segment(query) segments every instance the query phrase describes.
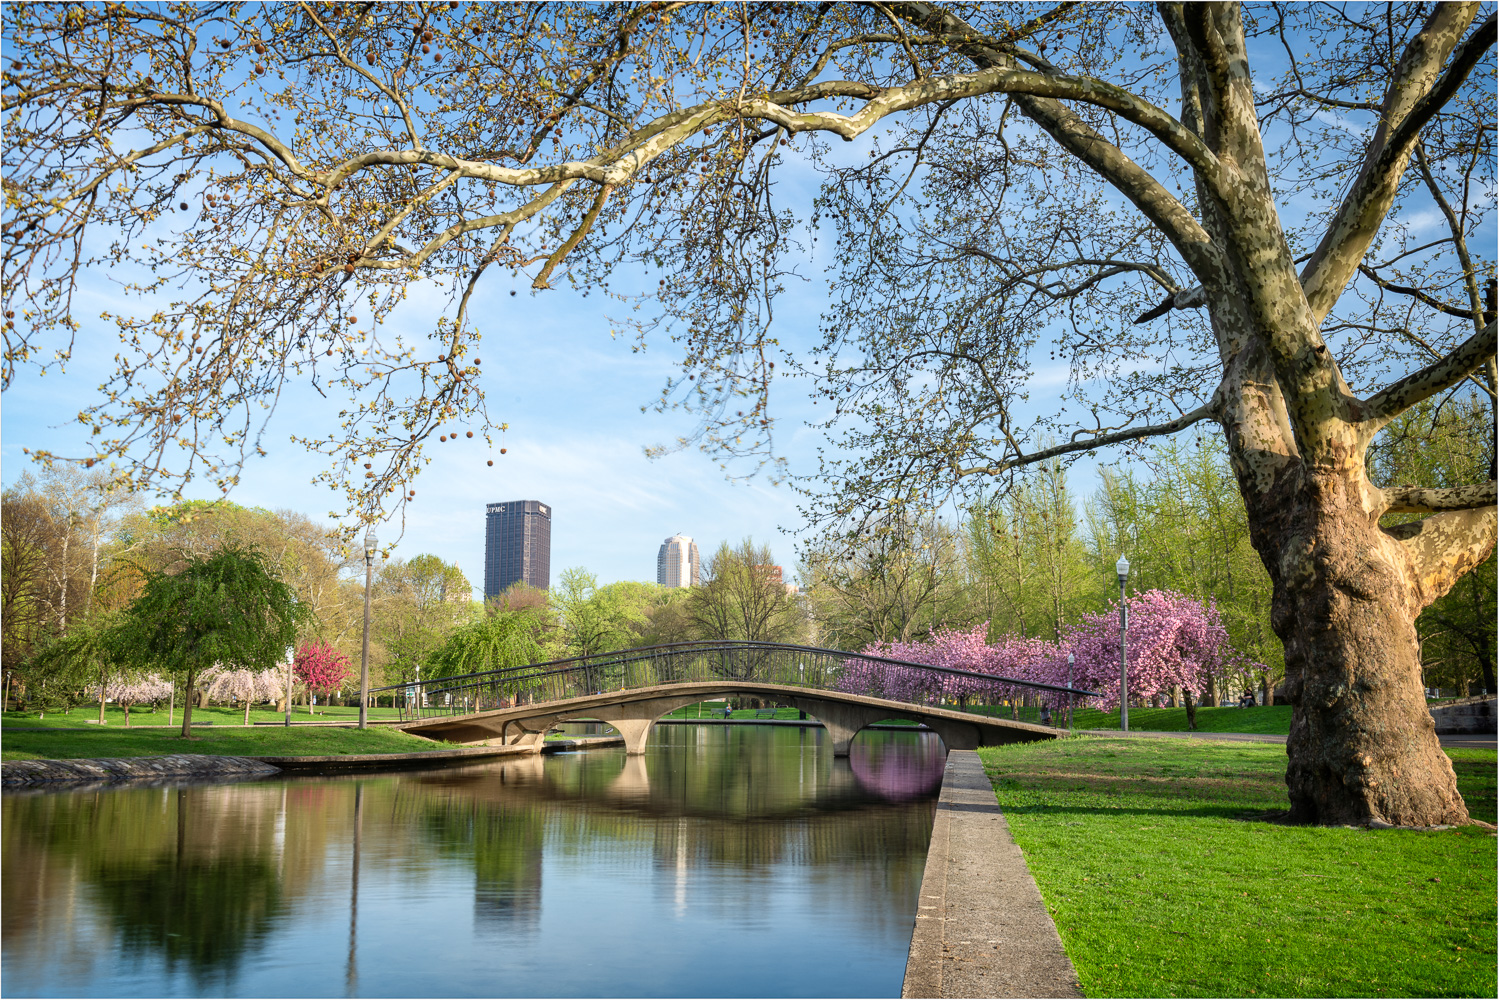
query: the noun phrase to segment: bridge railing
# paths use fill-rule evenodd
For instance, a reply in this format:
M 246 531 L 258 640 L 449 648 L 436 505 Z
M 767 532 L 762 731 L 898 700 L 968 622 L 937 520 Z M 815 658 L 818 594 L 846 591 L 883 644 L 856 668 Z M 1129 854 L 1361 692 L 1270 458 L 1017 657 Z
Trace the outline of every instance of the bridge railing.
M 858 653 L 776 643 L 735 641 L 678 643 L 636 648 L 462 675 L 422 679 L 372 690 L 371 695 L 392 694 L 402 721 L 455 715 L 682 682 L 759 682 L 871 696 L 923 706 L 938 706 L 1060 725 L 1080 698 L 1100 697 L 1096 692 Z

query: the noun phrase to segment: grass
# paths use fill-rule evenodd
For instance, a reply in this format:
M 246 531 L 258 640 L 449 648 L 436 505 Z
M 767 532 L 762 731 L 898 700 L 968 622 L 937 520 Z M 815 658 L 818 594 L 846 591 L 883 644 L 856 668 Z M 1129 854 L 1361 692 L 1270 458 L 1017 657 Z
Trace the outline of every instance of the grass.
M 1243 817 L 1287 807 L 1284 748 L 1276 745 L 1159 739 L 1081 737 L 1059 741 L 988 748 L 980 751 L 1015 839 L 1023 851 L 1088 996 L 1496 996 L 1496 839 L 1480 826 L 1429 832 L 1279 826 Z M 1491 823 L 1499 819 L 1495 790 L 1496 753 L 1491 750 L 1449 750 L 1472 815 Z
M 1198 708 L 1197 713 L 1198 731 L 1288 735 L 1292 709 L 1288 704 L 1248 708 Z M 1130 708 L 1130 725 L 1132 730 L 1160 732 L 1187 732 L 1185 708 Z M 1074 715 L 1074 729 L 1119 729 L 1119 713 L 1079 708 Z M 706 702 L 669 712 L 666 718 L 722 717 L 722 702 Z M 980 706 L 968 710 L 1005 718 L 1011 717 L 1008 707 Z M 1019 713 L 1021 721 L 1037 722 L 1039 709 L 1023 707 Z M 783 720 L 799 718 L 796 709 L 780 708 L 774 718 Z M 756 719 L 756 710 L 734 710 L 730 719 Z M 1059 714 L 1053 723 L 1062 722 Z
M 675 719 L 692 719 L 701 718 L 706 720 L 710 718 L 723 719 L 723 702 L 705 702 L 698 705 L 691 705 L 668 713 L 662 718 Z M 798 720 L 800 716 L 798 709 L 783 706 L 778 708 L 773 716 L 765 716 L 764 719 L 787 720 Z M 749 709 L 736 709 L 731 711 L 730 719 L 760 720 L 759 710 Z
M 1289 704 L 1246 708 L 1223 707 L 1213 708 L 1204 707 L 1196 709 L 1197 729 L 1202 732 L 1222 732 L 1287 735 L 1290 727 L 1292 708 Z M 1185 708 L 1145 708 L 1131 707 L 1129 714 L 1130 730 L 1161 732 L 1186 732 L 1188 728 Z M 1074 714 L 1074 727 L 1078 729 L 1119 729 L 1119 711 L 1107 712 L 1090 709 L 1078 709 Z
M 98 712 L 97 704 L 74 707 L 69 713 L 56 708 L 47 709 L 44 715 L 34 708 L 24 711 L 5 711 L 2 716 L 5 729 L 16 727 L 77 728 L 97 726 Z M 318 706 L 316 714 L 309 714 L 304 706 L 293 706 L 292 717 L 293 724 L 309 722 L 358 721 L 358 706 Z M 242 725 L 244 721 L 244 707 L 235 708 L 212 706 L 193 709 L 193 723 L 211 722 L 215 725 Z M 148 706 L 132 708 L 129 718 L 131 726 L 180 725 L 183 712 L 178 704 L 168 723 L 168 712 L 165 706 L 153 713 Z M 261 722 L 283 723 L 286 714 L 268 707 L 251 707 L 250 723 Z M 117 705 L 106 705 L 105 728 L 125 727 L 125 712 Z M 399 713 L 392 707 L 369 708 L 368 718 L 375 720 L 398 718 Z
M 183 741 L 173 729 L 127 728 L 96 727 L 83 731 L 38 728 L 28 731 L 6 727 L 0 747 L 0 760 L 108 758 L 196 754 L 240 756 L 297 756 L 389 753 L 403 753 L 444 748 L 445 744 L 382 727 L 363 730 L 328 727 L 195 727 L 193 740 Z

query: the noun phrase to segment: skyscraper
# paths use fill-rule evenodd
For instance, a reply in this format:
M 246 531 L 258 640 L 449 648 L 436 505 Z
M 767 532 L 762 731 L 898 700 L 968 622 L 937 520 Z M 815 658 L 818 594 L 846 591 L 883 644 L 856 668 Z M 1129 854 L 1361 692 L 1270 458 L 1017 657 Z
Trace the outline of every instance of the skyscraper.
M 538 501 L 524 500 L 486 505 L 485 599 L 497 596 L 513 583 L 522 582 L 540 589 L 549 589 L 551 507 Z
M 686 587 L 699 585 L 700 580 L 698 547 L 691 537 L 678 534 L 664 540 L 658 552 L 657 567 L 657 584 L 669 587 Z

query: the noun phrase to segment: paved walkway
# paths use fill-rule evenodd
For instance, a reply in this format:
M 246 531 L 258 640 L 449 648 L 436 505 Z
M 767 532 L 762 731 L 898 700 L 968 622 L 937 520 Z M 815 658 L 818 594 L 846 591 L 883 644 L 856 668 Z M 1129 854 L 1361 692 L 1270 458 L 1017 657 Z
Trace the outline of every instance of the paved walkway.
M 902 992 L 902 997 L 1082 997 L 1078 979 L 1019 847 L 1014 843 L 976 751 L 950 751 L 937 808 Z

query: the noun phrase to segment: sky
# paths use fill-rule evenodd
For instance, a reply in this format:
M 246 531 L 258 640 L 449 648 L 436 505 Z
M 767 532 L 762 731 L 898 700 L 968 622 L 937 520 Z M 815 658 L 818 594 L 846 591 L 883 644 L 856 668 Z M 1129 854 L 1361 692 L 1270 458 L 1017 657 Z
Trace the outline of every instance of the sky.
M 693 536 L 705 556 L 721 542 L 736 543 L 747 536 L 770 546 L 789 577 L 795 567 L 795 529 L 800 527 L 795 490 L 759 478 L 731 483 L 715 461 L 693 449 L 649 460 L 644 447 L 673 440 L 692 426 L 683 415 L 645 413 L 672 367 L 669 344 L 635 355 L 627 342 L 610 339 L 607 304 L 563 289 L 532 296 L 524 287 L 511 299 L 509 278 L 498 277 L 476 304 L 482 332 L 483 385 L 493 419 L 508 423 L 503 456 L 477 438 L 428 448 L 435 461 L 419 476 L 403 530 L 398 521 L 380 527 L 381 539 L 396 542 L 391 555 L 406 558 L 429 552 L 458 565 L 478 592 L 482 591 L 486 503 L 524 499 L 540 500 L 553 508 L 551 577 L 554 584 L 564 568 L 582 566 L 605 581 L 655 579 L 656 553 L 663 539 L 677 533 Z M 83 435 L 71 419 L 91 398 L 117 345 L 113 332 L 99 324 L 82 330 L 75 361 L 64 375 L 21 375 L 0 402 L 0 474 L 7 486 L 32 465 L 21 448 L 48 448 L 67 455 L 81 452 Z M 283 398 L 265 436 L 268 458 L 251 459 L 230 499 L 242 505 L 294 510 L 323 519 L 343 498 L 310 481 L 324 463 L 287 439 L 327 405 L 303 387 Z M 788 390 L 778 393 L 789 454 L 805 466 L 815 435 L 799 426 L 806 394 Z M 187 495 L 212 500 L 216 489 L 194 483 Z

